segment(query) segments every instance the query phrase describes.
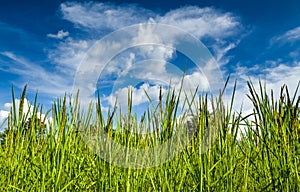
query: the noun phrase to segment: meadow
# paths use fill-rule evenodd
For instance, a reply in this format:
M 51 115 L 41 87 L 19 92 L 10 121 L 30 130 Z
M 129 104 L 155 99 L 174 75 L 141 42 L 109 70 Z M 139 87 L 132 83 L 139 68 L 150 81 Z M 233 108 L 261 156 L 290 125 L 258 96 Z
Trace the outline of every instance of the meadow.
M 117 142 L 128 148 L 154 148 L 166 142 L 176 134 L 180 129 L 188 126 L 187 122 L 175 120 L 178 116 L 179 94 L 171 90 L 165 95 L 160 95 L 160 100 L 154 111 L 146 110 L 144 114 L 135 114 L 131 111 L 132 97 L 128 97 L 128 112 L 117 116 L 116 109 L 111 109 L 105 116 L 100 104 L 100 99 L 95 103 L 91 105 L 91 110 L 85 113 L 80 109 L 78 100 L 65 97 L 56 100 L 53 104 L 52 110 L 46 112 L 38 101 L 37 94 L 32 109 L 33 113 L 29 115 L 23 112 L 23 106 L 26 95 L 26 86 L 20 96 L 20 106 L 16 106 L 14 90 L 12 93 L 12 106 L 5 131 L 1 136 L 0 159 L 0 191 L 292 191 L 300 191 L 300 97 L 298 93 L 298 87 L 291 95 L 286 86 L 282 86 L 277 101 L 272 92 L 268 94 L 261 82 L 257 90 L 252 83 L 248 82 L 249 91 L 248 96 L 253 105 L 253 114 L 243 114 L 233 110 L 233 103 L 235 99 L 235 88 L 232 93 L 231 103 L 223 105 L 222 98 L 228 80 L 223 89 L 211 101 L 207 95 L 199 96 L 195 94 L 192 100 L 186 100 L 186 105 L 191 108 L 195 107 L 193 134 L 187 137 L 190 142 L 176 155 L 171 160 L 152 167 L 136 168 L 119 167 L 104 160 L 91 149 L 84 140 L 85 135 L 99 136 L 99 132 L 103 131 Z M 207 150 L 203 151 L 203 141 L 208 127 L 216 127 L 215 139 Z M 123 126 L 129 127 L 133 130 L 160 127 L 160 131 L 146 135 L 134 134 L 130 131 L 124 131 Z M 53 119 L 47 127 L 44 121 L 49 115 Z M 218 110 L 208 111 L 209 104 Z M 237 132 L 242 126 L 244 130 L 243 134 Z M 40 114 L 47 114 L 44 119 Z M 188 114 L 182 113 L 182 117 Z

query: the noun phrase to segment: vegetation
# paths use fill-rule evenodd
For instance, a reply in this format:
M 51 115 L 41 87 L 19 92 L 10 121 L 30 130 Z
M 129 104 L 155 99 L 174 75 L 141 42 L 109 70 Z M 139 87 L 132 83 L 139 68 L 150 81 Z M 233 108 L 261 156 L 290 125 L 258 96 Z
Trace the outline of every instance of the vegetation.
M 104 115 L 99 100 L 91 106 L 89 112 L 85 113 L 80 110 L 78 100 L 63 98 L 58 100 L 54 103 L 51 111 L 46 113 L 46 117 L 42 118 L 43 108 L 37 101 L 37 95 L 32 108 L 32 114 L 24 114 L 22 105 L 26 96 L 26 86 L 21 96 L 21 100 L 19 108 L 14 103 L 7 121 L 7 128 L 1 137 L 2 147 L 0 147 L 0 191 L 300 191 L 300 107 L 300 97 L 297 92 L 291 97 L 286 86 L 281 87 L 280 100 L 275 100 L 272 91 L 270 97 L 266 92 L 265 88 L 260 84 L 259 91 L 255 90 L 253 84 L 249 82 L 249 98 L 253 104 L 253 113 L 245 116 L 233 111 L 234 89 L 231 103 L 225 108 L 222 103 L 222 90 L 219 96 L 209 102 L 207 96 L 196 96 L 189 100 L 185 100 L 188 110 L 195 106 L 197 110 L 193 112 L 194 135 L 187 137 L 191 140 L 184 149 L 171 160 L 157 166 L 140 169 L 125 168 L 106 162 L 89 147 L 83 138 L 87 135 L 98 136 L 99 131 L 104 131 L 117 142 L 128 148 L 153 148 L 166 142 L 185 126 L 191 127 L 191 122 L 177 121 L 178 116 L 179 95 L 170 89 L 165 98 L 160 94 L 159 106 L 155 106 L 153 111 L 147 110 L 138 122 L 137 114 L 133 114 L 131 110 L 131 96 L 128 100 L 128 112 L 118 116 L 115 109 Z M 217 129 L 216 138 L 210 147 L 203 151 L 203 141 L 209 127 Z M 161 129 L 148 135 L 132 134 L 133 130 L 157 128 Z M 45 121 L 51 112 L 51 122 L 47 127 Z M 244 128 L 243 134 L 238 139 L 238 129 Z M 210 104 L 215 107 L 212 113 L 207 109 Z M 94 116 L 92 110 L 93 105 L 96 108 Z M 183 112 L 180 116 L 184 117 L 188 114 Z M 14 91 L 11 100 L 15 101 Z M 132 130 L 124 131 L 125 126 Z M 188 128 L 188 134 L 192 131 Z

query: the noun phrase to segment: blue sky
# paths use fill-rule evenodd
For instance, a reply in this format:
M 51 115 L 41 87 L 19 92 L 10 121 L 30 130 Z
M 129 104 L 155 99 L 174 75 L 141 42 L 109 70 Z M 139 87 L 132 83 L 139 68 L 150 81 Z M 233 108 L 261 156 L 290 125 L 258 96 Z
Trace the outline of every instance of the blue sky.
M 245 0 L 241 1 L 228 0 L 224 1 L 214 0 L 151 1 L 59 1 L 55 0 L 43 1 L 1 1 L 0 12 L 0 122 L 4 119 L 10 106 L 11 100 L 11 85 L 15 86 L 18 95 L 25 84 L 28 84 L 28 99 L 31 103 L 37 90 L 39 94 L 39 101 L 49 108 L 54 99 L 62 96 L 65 92 L 70 93 L 80 64 L 97 41 L 115 31 L 131 25 L 142 23 L 156 23 L 167 24 L 181 29 L 199 40 L 207 47 L 224 77 L 231 73 L 231 87 L 234 80 L 238 80 L 237 100 L 236 107 L 243 103 L 246 111 L 251 110 L 249 104 L 245 102 L 247 90 L 245 82 L 250 79 L 255 83 L 261 78 L 266 79 L 268 88 L 274 89 L 277 94 L 281 85 L 287 84 L 291 90 L 294 90 L 300 78 L 300 2 L 296 0 L 272 1 Z M 145 80 L 139 83 L 134 90 L 136 105 L 143 103 L 146 99 L 139 97 L 145 88 L 153 96 L 157 96 L 158 84 L 167 80 L 169 70 L 168 66 L 183 69 L 182 62 L 189 60 L 168 47 L 143 46 L 129 49 L 115 56 L 110 65 L 105 68 L 99 82 L 104 103 L 108 105 L 113 103 L 116 96 L 121 103 L 123 97 L 127 91 L 120 86 L 114 89 L 110 86 L 126 72 L 127 77 L 137 71 L 145 76 Z M 191 81 L 201 80 L 204 76 L 213 78 L 213 73 L 202 74 L 194 72 L 193 64 L 187 64 Z M 150 59 L 159 58 L 161 63 L 142 63 L 143 68 L 131 68 L 134 64 L 146 58 Z M 173 31 L 166 31 L 167 36 L 173 37 Z M 102 54 L 106 54 L 108 47 L 102 47 Z M 149 83 L 149 79 L 158 79 Z

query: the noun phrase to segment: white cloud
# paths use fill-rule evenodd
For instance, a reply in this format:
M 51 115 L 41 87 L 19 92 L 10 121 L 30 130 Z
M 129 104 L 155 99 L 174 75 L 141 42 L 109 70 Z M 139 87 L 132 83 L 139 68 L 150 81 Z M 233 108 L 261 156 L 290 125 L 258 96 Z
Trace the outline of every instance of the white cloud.
M 68 2 L 61 4 L 60 9 L 63 19 L 73 23 L 75 27 L 79 32 L 84 31 L 85 36 L 71 36 L 79 33 L 74 33 L 70 34 L 68 31 L 60 30 L 55 34 L 50 33 L 46 35 L 51 38 L 61 39 L 57 44 L 56 48 L 48 51 L 48 56 L 53 65 L 44 67 L 12 52 L 1 52 L 0 54 L 10 60 L 12 65 L 1 68 L 0 70 L 10 74 L 15 74 L 20 76 L 15 84 L 22 88 L 25 83 L 29 84 L 29 89 L 38 90 L 40 94 L 45 94 L 54 98 L 62 95 L 67 92 L 72 88 L 74 77 L 76 70 L 86 55 L 86 53 L 94 43 L 109 32 L 134 24 L 143 23 L 162 23 L 175 26 L 193 35 L 197 38 L 211 38 L 222 43 L 223 47 L 219 46 L 214 49 L 218 51 L 217 58 L 221 58 L 228 50 L 233 48 L 224 38 L 231 37 L 237 33 L 241 25 L 237 17 L 229 13 L 223 12 L 213 8 L 201 8 L 194 6 L 188 6 L 172 10 L 162 15 L 141 7 L 126 4 L 118 6 L 110 3 L 84 3 Z M 135 45 L 141 45 L 145 42 L 155 43 L 156 45 L 141 46 L 122 58 L 117 59 L 115 65 L 110 65 L 110 73 L 120 72 L 121 76 L 125 76 L 136 69 L 136 63 L 143 59 L 148 59 L 147 65 L 140 69 L 140 74 L 133 74 L 137 79 L 141 74 L 143 78 L 153 79 L 157 79 L 168 83 L 171 78 L 176 82 L 179 78 L 167 72 L 167 61 L 175 56 L 175 50 L 172 49 L 178 40 L 178 35 L 173 31 L 162 31 L 160 37 L 156 36 L 151 27 L 147 28 L 140 27 L 138 35 L 134 39 L 126 40 L 126 34 L 124 34 L 123 40 L 120 38 L 114 42 L 107 42 L 107 44 L 96 51 L 95 57 L 102 56 L 96 60 L 89 60 L 89 62 L 98 62 L 106 57 L 110 53 L 127 44 Z M 103 65 L 97 69 L 86 69 L 86 78 L 99 75 L 98 73 Z M 200 73 L 191 74 L 191 79 L 199 77 Z M 89 89 L 93 89 L 94 84 L 84 85 Z M 125 63 L 120 66 L 120 62 Z M 161 44 L 165 46 L 156 46 Z
M 76 69 L 80 63 L 84 58 L 88 49 L 89 49 L 93 42 L 92 42 L 88 40 L 75 40 L 71 38 L 68 38 L 64 41 L 59 43 L 59 44 L 55 50 L 49 50 L 49 52 L 48 56 L 52 62 L 56 64 L 55 68 L 57 70 L 70 78 L 71 78 L 75 75 Z
M 158 22 L 178 27 L 183 30 L 193 35 L 197 38 L 201 40 L 205 38 L 213 39 L 213 43 L 207 46 L 211 47 L 215 58 L 220 65 L 229 63 L 230 58 L 226 57 L 227 52 L 234 48 L 238 45 L 241 38 L 235 38 L 235 40 L 226 40 L 226 38 L 232 37 L 240 33 L 242 29 L 242 25 L 239 21 L 239 18 L 230 13 L 217 10 L 213 8 L 201 8 L 194 6 L 186 6 L 188 7 L 179 8 L 171 11 L 162 16 L 158 17 Z
M 197 87 L 200 91 L 208 91 L 210 87 L 209 88 L 210 84 L 207 79 L 206 76 L 197 71 L 191 74 L 185 76 L 184 79 L 183 86 L 183 90 L 188 92 L 192 90 L 196 90 Z
M 78 71 L 75 82 L 79 90 L 81 90 L 81 97 L 85 100 L 91 100 L 96 89 L 96 82 L 100 74 L 104 80 L 113 76 L 117 76 L 118 80 L 114 80 L 114 84 L 116 93 L 112 93 L 120 96 L 114 96 L 119 98 L 125 98 L 123 95 L 127 94 L 128 78 L 133 83 L 137 83 L 145 81 L 151 81 L 155 83 L 160 82 L 165 86 L 169 85 L 170 81 L 175 84 L 179 84 L 184 72 L 174 65 L 167 62 L 174 55 L 174 49 L 170 48 L 175 46 L 178 40 L 182 40 L 180 34 L 172 27 L 173 32 L 168 33 L 169 38 L 163 38 L 165 34 L 158 33 L 162 30 L 168 29 L 162 26 L 144 24 L 146 25 L 141 25 L 137 28 L 129 28 L 129 33 L 124 32 L 126 36 L 124 40 L 123 33 L 117 32 L 110 37 L 97 42 L 87 54 L 86 60 L 82 62 Z M 192 55 L 196 61 L 200 61 L 202 74 L 197 67 L 194 67 L 192 72 L 188 73 L 186 82 L 190 82 L 184 84 L 184 90 L 190 91 L 200 85 L 200 90 L 208 90 L 208 87 L 217 91 L 220 84 L 220 72 L 216 63 L 209 54 L 207 50 L 200 46 L 198 52 L 204 57 Z M 194 44 L 195 39 L 189 39 L 186 37 L 184 45 L 188 47 L 191 40 Z M 135 100 L 139 103 L 143 103 L 147 100 L 140 98 L 138 95 Z M 135 89 L 137 95 L 145 90 Z M 118 54 L 120 50 L 126 50 L 127 54 L 122 53 Z M 114 105 L 115 99 L 111 99 L 109 104 Z M 146 38 L 139 38 L 145 33 Z M 154 88 L 147 91 L 153 92 Z M 154 40 L 156 44 L 152 45 Z M 139 59 L 143 61 L 135 61 Z M 128 47 L 134 50 L 127 49 Z M 104 47 L 107 50 L 103 51 Z M 157 91 L 156 95 L 158 95 L 158 88 Z M 151 38 L 152 33 L 153 38 Z M 134 84 L 129 84 L 133 86 Z M 122 99 L 119 102 L 124 100 Z
M 149 95 L 151 99 L 156 100 L 158 100 L 158 95 L 160 88 L 160 86 L 159 85 L 155 85 L 151 86 L 149 84 L 145 83 L 139 88 L 136 88 L 131 86 L 122 88 L 118 90 L 114 93 L 105 99 L 106 101 L 107 99 L 111 106 L 115 106 L 114 105 L 117 100 L 119 107 L 120 105 L 122 109 L 126 109 L 127 107 L 128 98 L 128 94 L 129 88 L 132 92 L 132 105 L 135 106 L 142 104 L 149 101 L 149 100 L 145 92 Z M 165 91 L 166 90 L 163 90 L 163 94 Z
M 218 64 L 221 66 L 226 64 L 229 63 L 229 62 L 231 58 L 230 56 L 226 56 L 227 52 L 233 49 L 239 44 L 240 40 L 239 40 L 235 42 L 217 41 L 213 46 L 212 44 L 212 48 L 215 54 L 214 56 Z
M 194 35 L 198 38 L 201 38 L 205 36 L 222 39 L 225 37 L 233 35 L 240 30 L 241 26 L 237 17 L 236 17 L 230 13 L 224 13 L 213 8 L 201 8 L 194 6 L 188 6 L 172 10 L 163 15 L 160 15 L 149 10 L 133 5 L 122 5 L 118 6 L 107 3 L 82 3 L 69 2 L 61 4 L 61 11 L 63 15 L 63 18 L 77 25 L 83 29 L 85 28 L 90 29 L 99 29 L 103 30 L 108 29 L 114 30 L 135 24 L 147 22 L 150 20 L 150 22 L 164 23 L 169 25 L 176 26 Z
M 6 103 L 5 102 L 4 107 L 9 110 L 12 106 L 12 103 Z
M 266 64 L 270 64 L 269 67 L 264 69 L 258 65 L 251 67 L 238 67 L 236 73 L 236 77 L 238 81 L 235 103 L 235 110 L 239 111 L 239 109 L 243 103 L 243 111 L 244 115 L 250 114 L 253 110 L 253 106 L 250 101 L 246 94 L 249 94 L 248 86 L 247 88 L 246 83 L 247 81 L 251 80 L 253 84 L 256 91 L 259 91 L 259 79 L 263 85 L 266 83 L 267 93 L 269 97 L 272 89 L 273 91 L 275 100 L 279 99 L 280 92 L 280 88 L 284 85 L 286 85 L 290 91 L 290 95 L 293 95 L 300 80 L 300 62 L 288 63 L 278 63 L 278 61 L 267 61 Z M 260 74 L 257 74 L 257 71 L 260 71 Z
M 295 48 L 297 49 L 292 49 L 294 50 L 290 52 L 289 55 L 289 56 L 295 60 L 297 60 L 297 58 L 300 58 L 300 48 Z
M 299 81 L 300 81 L 300 62 L 296 62 L 292 63 L 289 62 L 283 63 L 281 59 L 273 61 L 266 61 L 266 63 L 262 65 L 244 66 L 237 65 L 235 73 L 231 74 L 231 80 L 230 80 L 224 95 L 223 98 L 225 104 L 228 105 L 230 104 L 231 100 L 234 81 L 237 80 L 237 84 L 233 106 L 233 110 L 238 113 L 242 111 L 242 118 L 253 113 L 254 106 L 250 100 L 247 96 L 251 94 L 247 85 L 247 81 L 251 81 L 253 84 L 255 90 L 260 97 L 260 93 L 259 80 L 262 84 L 262 86 L 266 85 L 266 92 L 269 98 L 271 97 L 271 89 L 274 95 L 274 99 L 278 101 L 280 94 L 280 90 L 283 85 L 287 86 L 291 97 L 293 96 Z M 247 126 L 240 125 L 239 132 L 244 132 Z M 246 119 L 254 122 L 254 116 L 251 116 Z M 299 89 L 297 94 L 299 96 Z M 263 66 L 267 66 L 266 68 Z
M 271 39 L 271 44 L 278 42 L 284 43 L 289 42 L 294 42 L 300 40 L 300 26 L 298 27 L 297 27 L 293 29 L 287 31 L 283 34 L 278 36 Z
M 69 36 L 69 32 L 67 30 L 66 32 L 62 30 L 60 30 L 60 32 L 59 30 L 57 34 L 47 34 L 47 38 L 48 37 L 56 39 L 62 39 L 68 36 Z
M 103 100 L 108 102 L 110 107 L 114 106 L 117 100 L 117 106 L 119 106 L 123 109 L 127 109 L 128 94 L 129 88 L 132 93 L 132 105 L 137 106 L 141 104 L 149 103 L 148 95 L 150 97 L 153 103 L 157 102 L 159 98 L 160 87 L 164 98 L 165 99 L 168 87 L 170 84 L 171 90 L 177 91 L 176 96 L 178 96 L 179 89 L 182 89 L 180 100 L 180 104 L 183 104 L 185 99 L 191 101 L 195 90 L 198 87 L 200 91 L 209 91 L 209 83 L 204 75 L 199 72 L 195 72 L 185 76 L 181 85 L 182 76 L 174 76 L 171 82 L 158 81 L 157 83 L 153 84 L 146 83 L 142 83 L 139 87 L 134 87 L 131 85 L 127 87 L 123 87 L 116 90 L 110 95 L 103 98 Z M 197 82 L 194 80 L 197 79 Z
M 230 60 L 225 56 L 228 51 L 236 47 L 239 42 L 237 37 L 235 43 L 226 39 L 237 35 L 241 30 L 242 26 L 237 17 L 230 13 L 221 11 L 213 8 L 201 8 L 194 6 L 188 6 L 172 10 L 162 15 L 146 9 L 133 5 L 122 5 L 118 6 L 110 3 L 84 3 L 68 2 L 61 4 L 60 10 L 64 19 L 74 24 L 76 28 L 83 31 L 87 34 L 84 38 L 70 37 L 59 43 L 56 50 L 49 50 L 49 57 L 56 65 L 56 69 L 70 79 L 78 67 L 81 67 L 81 71 L 77 73 L 76 80 L 85 89 L 80 92 L 85 97 L 90 97 L 95 90 L 95 81 L 91 83 L 89 79 L 96 76 L 99 77 L 101 70 L 103 79 L 107 81 L 110 76 L 124 77 L 129 75 L 133 78 L 140 78 L 148 80 L 155 80 L 168 84 L 171 78 L 173 82 L 180 82 L 182 73 L 171 74 L 167 69 L 170 65 L 168 65 L 168 60 L 176 56 L 174 47 L 181 37 L 177 30 L 161 30 L 157 36 L 157 30 L 150 25 L 141 26 L 138 30 L 137 35 L 132 38 L 130 34 L 123 34 L 123 37 L 118 37 L 113 41 L 102 43 L 102 45 L 97 47 L 97 41 L 102 37 L 108 33 L 134 24 L 145 23 L 155 23 L 166 24 L 177 28 L 191 34 L 197 39 L 204 39 L 208 38 L 212 40 L 211 46 L 215 54 L 217 60 L 221 65 L 226 63 Z M 193 81 L 197 78 L 203 88 L 207 89 L 208 80 L 215 79 L 217 63 L 216 62 L 207 63 L 202 72 L 197 71 L 187 74 L 187 79 Z M 124 54 L 116 55 L 116 51 L 123 47 L 126 48 L 130 47 L 131 50 L 122 50 L 128 54 Z M 91 69 L 89 66 L 94 63 L 98 63 L 97 67 Z M 88 52 L 89 47 L 93 47 L 94 53 Z M 188 84 L 196 88 L 195 81 Z M 108 61 L 110 65 L 105 65 L 104 61 Z M 79 73 L 84 74 L 79 78 Z M 86 61 L 82 62 L 85 57 Z M 118 87 L 118 89 L 126 87 Z
M 4 106 L 7 110 L 0 110 L 0 126 L 8 116 L 10 112 L 9 112 L 11 107 L 12 107 L 13 104 L 11 103 L 5 103 Z M 30 105 L 29 101 L 25 98 L 24 100 L 23 109 L 23 114 L 26 116 L 28 112 L 29 114 L 33 112 L 31 111 L 34 109 L 30 109 Z M 16 109 L 16 111 L 19 111 L 20 101 L 19 99 L 15 99 Z M 16 115 L 18 119 L 19 113 L 16 114 Z M 30 116 L 30 115 L 26 118 L 28 119 Z
M 233 35 L 237 32 L 240 26 L 238 19 L 229 13 L 223 13 L 215 9 L 211 8 L 201 8 L 194 6 L 189 6 L 177 9 L 176 9 L 166 13 L 164 16 L 158 16 L 158 22 L 176 26 L 194 35 L 198 38 L 209 37 L 220 39 Z
M 120 29 L 119 28 L 146 21 L 150 18 L 153 13 L 152 11 L 148 10 L 132 5 L 120 6 L 116 6 L 112 4 L 108 3 L 91 3 L 93 2 L 86 3 L 82 3 L 69 2 L 61 4 L 61 10 L 64 19 L 68 20 L 82 28 L 105 30 L 109 29 L 112 30 Z
M 194 6 L 188 6 L 172 10 L 163 15 L 160 15 L 149 10 L 133 5 L 125 5 L 117 6 L 113 4 L 105 3 L 81 3 L 70 2 L 61 4 L 61 11 L 63 15 L 63 18 L 73 23 L 79 28 L 90 32 L 91 36 L 86 39 L 76 41 L 94 41 L 99 39 L 92 39 L 100 33 L 100 37 L 112 31 L 135 24 L 148 22 L 153 23 L 161 23 L 177 27 L 180 29 L 192 34 L 198 39 L 207 38 L 214 39 L 213 47 L 217 60 L 224 63 L 229 61 L 223 58 L 226 53 L 237 45 L 239 41 L 233 42 L 228 42 L 224 40 L 228 37 L 231 37 L 237 34 L 241 31 L 242 26 L 239 21 L 239 19 L 232 14 L 220 11 L 213 8 L 201 8 Z M 63 69 L 66 64 L 69 68 L 70 65 L 78 66 L 82 53 L 86 51 L 86 47 L 81 49 L 69 43 L 61 43 L 57 50 L 51 52 L 50 58 L 54 59 Z M 151 32 L 151 29 L 146 28 L 144 29 L 140 29 L 140 34 L 136 38 L 136 42 L 142 43 L 144 39 L 147 42 L 150 37 L 154 44 L 161 42 L 161 39 L 156 39 Z M 160 31 L 165 34 L 164 38 L 176 38 L 176 34 L 172 34 L 172 31 Z M 77 53 L 80 57 L 76 57 Z M 76 63 L 76 58 L 78 59 Z
M 0 111 L 0 127 L 4 122 L 7 117 L 8 117 L 9 111 L 1 110 Z M 0 129 L 2 128 L 1 126 Z
M 33 107 L 29 101 L 25 98 L 24 97 L 23 110 L 23 117 L 27 118 L 26 119 L 26 122 L 33 114 Z M 8 116 L 13 105 L 13 103 L 5 103 L 4 106 L 7 110 L 0 110 L 0 126 L 4 123 L 5 120 Z M 46 125 L 48 129 L 50 125 L 52 120 L 52 118 L 51 117 L 47 117 L 45 120 L 45 114 L 38 112 L 37 111 L 37 116 L 42 118 L 41 119 Z M 20 99 L 15 99 L 16 112 L 16 117 L 19 118 L 19 113 Z M 7 125 L 7 122 L 5 122 L 4 126 Z M 0 128 L 4 128 L 6 127 L 1 127 Z

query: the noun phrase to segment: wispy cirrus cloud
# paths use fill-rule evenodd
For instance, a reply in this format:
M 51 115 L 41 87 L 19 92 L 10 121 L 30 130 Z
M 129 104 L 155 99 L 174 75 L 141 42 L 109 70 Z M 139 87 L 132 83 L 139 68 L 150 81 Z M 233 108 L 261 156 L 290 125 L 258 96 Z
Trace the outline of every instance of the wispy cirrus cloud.
M 229 36 L 234 35 L 239 32 L 242 26 L 241 25 L 238 18 L 232 14 L 227 12 L 223 12 L 213 8 L 201 8 L 194 6 L 187 6 L 179 9 L 172 10 L 168 12 L 162 16 L 157 16 L 156 19 L 159 23 L 163 23 L 176 26 L 194 35 L 200 39 L 204 37 L 208 37 L 216 39 L 223 39 Z
M 300 26 L 295 28 L 294 28 L 285 32 L 285 33 L 275 37 L 270 40 L 271 45 L 272 44 L 277 43 L 292 43 L 300 40 Z
M 9 62 L 8 64 L 0 66 L 0 70 L 10 74 L 18 75 L 19 79 L 15 83 L 19 88 L 23 88 L 24 84 L 29 84 L 34 91 L 38 90 L 40 92 L 49 96 L 57 97 L 63 95 L 65 91 L 69 90 L 73 79 L 71 79 L 55 72 L 45 68 L 40 65 L 27 60 L 27 59 L 17 55 L 11 52 L 0 52 L 0 56 L 5 57 Z
M 133 5 L 128 4 L 121 6 L 117 6 L 111 3 L 102 3 L 88 2 L 84 3 L 72 2 L 67 2 L 61 4 L 60 8 L 64 19 L 69 21 L 73 23 L 78 27 L 84 30 L 114 30 L 134 24 L 147 21 L 150 17 L 156 15 L 152 11 Z
M 67 37 L 64 41 L 59 42 L 59 43 L 55 49 L 48 50 L 48 57 L 52 62 L 55 66 L 55 69 L 59 72 L 70 78 L 74 77 L 76 70 L 80 63 L 84 58 L 88 50 L 95 42 L 95 40 L 92 40 L 88 38 L 86 39 L 75 40 L 71 37 Z
M 223 65 L 228 63 L 231 57 L 226 57 L 227 52 L 235 48 L 243 37 L 240 33 L 243 31 L 243 26 L 241 23 L 239 18 L 231 13 L 227 12 L 223 12 L 219 10 L 209 7 L 205 8 L 201 8 L 194 6 L 188 6 L 178 9 L 172 10 L 164 15 L 157 18 L 158 22 L 176 26 L 190 33 L 200 40 L 210 39 L 213 43 L 208 43 L 206 44 L 214 54 L 215 59 L 217 60 L 218 64 Z M 236 35 L 240 35 L 240 38 L 236 38 L 232 39 L 232 37 L 238 36 Z

